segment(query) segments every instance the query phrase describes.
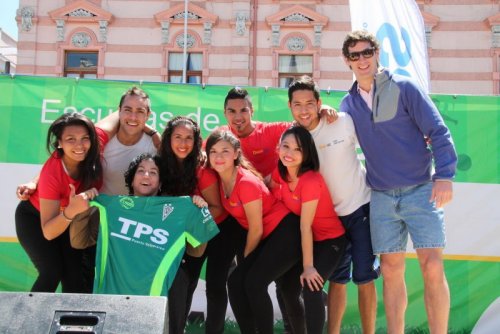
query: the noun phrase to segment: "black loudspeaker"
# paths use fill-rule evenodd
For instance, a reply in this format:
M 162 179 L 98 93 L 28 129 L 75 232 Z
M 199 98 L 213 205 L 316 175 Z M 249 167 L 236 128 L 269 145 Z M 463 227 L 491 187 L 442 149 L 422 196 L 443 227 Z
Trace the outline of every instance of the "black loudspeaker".
M 47 333 L 51 334 L 76 333 L 151 334 L 168 334 L 167 301 L 166 297 L 131 296 L 117 295 L 70 294 L 48 293 L 28 293 L 0 292 L 0 333 L 33 334 Z

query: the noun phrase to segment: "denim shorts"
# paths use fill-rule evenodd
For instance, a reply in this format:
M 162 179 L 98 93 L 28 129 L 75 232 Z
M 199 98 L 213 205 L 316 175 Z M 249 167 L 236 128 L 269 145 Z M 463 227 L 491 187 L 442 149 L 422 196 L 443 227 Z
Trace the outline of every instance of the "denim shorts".
M 424 184 L 384 191 L 378 191 L 372 190 L 370 209 L 370 224 L 373 250 L 375 254 L 394 253 L 405 252 L 409 233 L 415 249 L 422 248 L 444 248 L 446 243 L 444 217 L 443 209 L 437 209 L 434 202 L 428 202 L 432 191 L 433 183 L 429 182 Z
M 378 278 L 380 274 L 379 260 L 373 253 L 370 234 L 369 211 L 369 204 L 365 204 L 349 215 L 339 217 L 346 231 L 345 235 L 348 241 L 347 246 L 338 266 L 332 275 L 330 276 L 329 281 L 340 284 L 345 284 L 351 280 L 356 284 L 364 284 L 372 281 Z

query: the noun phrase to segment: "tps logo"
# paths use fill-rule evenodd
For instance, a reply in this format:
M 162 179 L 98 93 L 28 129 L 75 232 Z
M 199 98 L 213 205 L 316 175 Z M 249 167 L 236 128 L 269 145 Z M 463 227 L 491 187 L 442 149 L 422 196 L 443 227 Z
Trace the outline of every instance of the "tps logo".
M 409 77 L 411 76 L 409 72 L 404 69 L 410 63 L 412 56 L 412 46 L 410 34 L 405 28 L 401 27 L 401 37 L 395 27 L 388 23 L 384 23 L 380 27 L 377 32 L 376 36 L 381 45 L 380 58 L 381 65 L 387 68 L 392 68 L 395 73 Z M 384 48 L 385 39 L 389 39 L 390 50 L 397 66 L 393 67 L 390 66 L 390 57 L 391 53 Z M 399 43 L 402 38 L 403 44 Z
M 155 229 L 152 227 L 146 224 L 121 217 L 117 220 L 122 223 L 122 226 L 119 233 L 112 232 L 111 235 L 125 240 L 134 242 L 139 243 L 144 243 L 140 240 L 146 238 L 153 243 L 157 245 L 163 245 L 167 243 L 169 234 L 168 231 L 159 228 Z

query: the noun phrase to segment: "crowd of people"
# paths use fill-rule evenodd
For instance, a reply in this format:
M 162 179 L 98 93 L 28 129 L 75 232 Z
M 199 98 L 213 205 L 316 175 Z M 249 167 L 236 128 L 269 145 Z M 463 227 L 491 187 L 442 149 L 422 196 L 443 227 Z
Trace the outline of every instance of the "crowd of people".
M 346 36 L 342 50 L 344 60 L 356 79 L 337 112 L 322 104 L 318 85 L 308 75 L 295 79 L 288 88 L 288 106 L 295 122 L 266 123 L 253 120 L 254 111 L 251 98 L 245 88 L 231 88 L 224 101 L 224 115 L 228 124 L 214 131 L 203 142 L 198 124 L 188 117 L 176 116 L 168 122 L 162 135 L 145 124 L 151 114 L 151 103 L 147 93 L 134 86 L 122 96 L 117 112 L 94 124 L 80 113 L 68 113 L 58 118 L 49 128 L 46 145 L 50 155 L 35 180 L 18 186 L 17 195 L 21 200 L 16 211 L 16 230 L 19 241 L 39 273 L 31 291 L 54 292 L 61 283 L 62 292 L 168 295 L 169 329 L 170 334 L 183 333 L 202 267 L 206 261 L 206 333 L 223 333 L 228 300 L 233 311 L 241 333 L 274 333 L 274 311 L 268 288 L 274 281 L 286 332 L 322 334 L 326 326 L 329 334 L 340 333 L 347 302 L 347 283 L 352 280 L 357 287 L 359 315 L 363 333 L 376 333 L 377 297 L 375 281 L 381 275 L 383 279 L 383 298 L 388 333 L 404 333 L 407 300 L 405 280 L 405 253 L 409 234 L 415 248 L 422 273 L 428 325 L 432 333 L 446 333 L 450 306 L 449 290 L 444 272 L 442 252 L 446 241 L 442 207 L 452 199 L 452 185 L 457 159 L 451 135 L 430 98 L 410 79 L 381 68 L 378 62 L 380 46 L 374 35 L 365 31 L 353 31 Z M 85 247 L 74 248 L 72 230 L 88 230 Z M 358 157 L 357 145 L 363 150 L 367 168 Z M 327 310 L 322 297 L 328 281 Z M 97 217 L 89 213 L 94 205 L 99 209 Z

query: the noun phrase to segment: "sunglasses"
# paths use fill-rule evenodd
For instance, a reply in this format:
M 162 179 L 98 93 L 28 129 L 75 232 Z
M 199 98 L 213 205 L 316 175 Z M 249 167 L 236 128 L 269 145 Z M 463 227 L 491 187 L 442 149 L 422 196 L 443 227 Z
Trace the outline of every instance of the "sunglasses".
M 360 59 L 361 55 L 366 59 L 370 58 L 374 56 L 376 50 L 372 47 L 371 47 L 369 48 L 368 48 L 358 52 L 352 52 L 347 54 L 347 58 L 351 61 L 357 61 Z

